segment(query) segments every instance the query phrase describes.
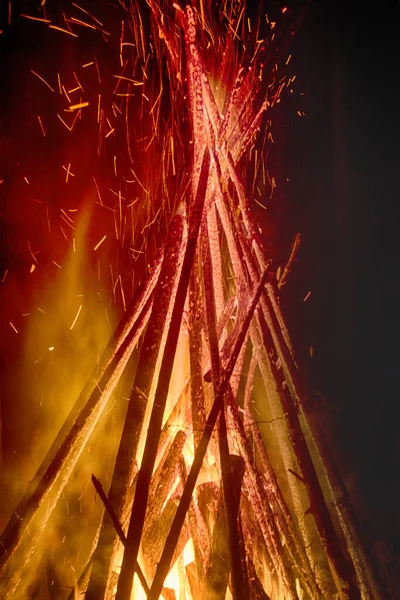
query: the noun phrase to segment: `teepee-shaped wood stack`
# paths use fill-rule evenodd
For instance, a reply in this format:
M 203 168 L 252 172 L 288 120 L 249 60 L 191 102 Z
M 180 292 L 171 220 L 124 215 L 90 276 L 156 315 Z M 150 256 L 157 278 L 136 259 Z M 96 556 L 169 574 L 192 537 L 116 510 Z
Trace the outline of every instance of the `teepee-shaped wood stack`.
M 245 23 L 243 3 L 200 1 L 187 6 L 148 0 L 148 6 L 126 9 L 132 28 L 152 36 L 153 52 L 164 81 L 171 85 L 171 113 L 185 147 L 180 156 L 171 145 L 171 159 L 185 181 L 182 197 L 176 201 L 167 236 L 156 257 L 148 279 L 141 285 L 103 356 L 100 368 L 83 392 L 2 535 L 1 582 L 4 597 L 14 597 L 46 529 L 54 508 L 133 352 L 137 354 L 135 375 L 109 491 L 105 494 L 97 478 L 92 477 L 104 505 L 104 511 L 87 565 L 77 575 L 76 593 L 91 599 L 168 598 L 218 599 L 383 598 L 372 567 L 358 535 L 347 494 L 317 427 L 307 387 L 299 370 L 279 303 L 279 292 L 289 268 L 278 279 L 264 249 L 261 234 L 248 204 L 246 163 L 253 161 L 257 136 L 270 107 L 278 100 L 286 81 L 279 81 L 276 64 L 289 36 L 269 22 L 264 40 Z

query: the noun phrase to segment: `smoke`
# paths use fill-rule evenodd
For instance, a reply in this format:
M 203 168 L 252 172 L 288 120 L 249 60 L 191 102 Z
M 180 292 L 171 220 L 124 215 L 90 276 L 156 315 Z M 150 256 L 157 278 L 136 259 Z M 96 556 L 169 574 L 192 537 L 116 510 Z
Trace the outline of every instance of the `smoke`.
M 87 205 L 76 218 L 74 241 L 60 268 L 32 298 L 32 305 L 26 315 L 27 322 L 21 362 L 14 367 L 14 376 L 21 394 L 18 400 L 18 415 L 14 415 L 16 432 L 13 447 L 18 460 L 8 462 L 5 474 L 8 504 L 3 500 L 0 512 L 5 516 L 17 503 L 28 485 L 79 395 L 98 364 L 100 356 L 112 333 L 115 323 L 115 310 L 103 302 L 103 296 L 107 297 L 91 264 L 88 243 L 88 232 L 92 212 Z M 129 392 L 122 381 L 81 458 L 54 511 L 34 560 L 35 564 L 44 551 L 47 555 L 47 562 L 55 570 L 51 577 L 63 587 L 75 584 L 76 572 L 80 572 L 87 560 L 102 510 L 102 506 L 90 481 L 91 473 L 96 473 L 106 485 L 111 475 L 120 432 L 119 428 Z M 24 574 L 18 594 L 23 593 L 30 580 L 29 574 Z M 33 562 L 29 571 L 35 571 Z M 33 579 L 33 587 L 38 583 Z

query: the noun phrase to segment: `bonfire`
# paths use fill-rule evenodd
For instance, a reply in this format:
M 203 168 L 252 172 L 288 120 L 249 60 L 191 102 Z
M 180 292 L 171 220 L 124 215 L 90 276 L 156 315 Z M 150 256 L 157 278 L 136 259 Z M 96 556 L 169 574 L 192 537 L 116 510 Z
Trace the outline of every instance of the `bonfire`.
M 1 596 L 9 598 L 166 599 L 251 599 L 384 598 L 381 585 L 357 527 L 350 500 L 315 418 L 312 395 L 301 372 L 280 305 L 279 292 L 290 275 L 300 237 L 296 237 L 285 267 L 279 269 L 267 254 L 268 244 L 253 211 L 254 201 L 262 202 L 272 186 L 266 162 L 272 109 L 294 81 L 280 70 L 288 61 L 290 41 L 305 12 L 280 5 L 267 14 L 261 5 L 257 14 L 242 1 L 214 3 L 210 0 L 126 2 L 115 3 L 64 3 L 57 9 L 43 2 L 38 12 L 18 15 L 34 28 L 46 28 L 47 33 L 79 46 L 83 59 L 69 71 L 46 76 L 43 64 L 31 69 L 31 79 L 54 103 L 54 113 L 37 114 L 37 133 L 51 145 L 50 129 L 55 126 L 80 144 L 97 137 L 93 149 L 97 171 L 88 177 L 95 200 L 71 209 L 61 207 L 62 223 L 55 233 L 70 246 L 69 258 L 59 265 L 79 301 L 65 330 L 70 338 L 99 328 L 88 297 L 114 298 L 114 312 L 108 323 L 121 319 L 105 345 L 103 332 L 74 402 L 63 408 L 61 428 L 37 457 L 37 466 L 1 534 Z M 79 194 L 79 162 L 72 157 L 62 165 L 65 182 Z M 63 385 L 76 381 L 75 368 L 86 358 L 83 348 Z M 86 277 L 96 287 L 80 295 Z M 95 57 L 93 50 L 100 41 L 108 49 Z M 56 343 L 47 349 L 67 361 Z M 33 250 L 32 275 L 41 262 Z M 110 422 L 119 421 L 111 434 Z

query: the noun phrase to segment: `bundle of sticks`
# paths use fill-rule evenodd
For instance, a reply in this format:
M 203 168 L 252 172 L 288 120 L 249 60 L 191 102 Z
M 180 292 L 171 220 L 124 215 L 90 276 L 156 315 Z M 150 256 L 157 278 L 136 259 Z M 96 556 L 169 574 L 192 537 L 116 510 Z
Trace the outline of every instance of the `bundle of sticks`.
M 185 196 L 171 220 L 166 241 L 160 249 L 149 276 L 137 292 L 102 357 L 101 365 L 86 386 L 1 536 L 1 587 L 4 598 L 17 594 L 54 509 L 133 353 L 136 357 L 135 376 L 108 493 L 93 474 L 93 482 L 105 508 L 89 556 L 76 581 L 72 594 L 83 593 L 87 599 L 170 598 L 244 599 L 341 597 L 346 598 L 383 598 L 380 583 L 357 530 L 348 496 L 318 427 L 309 391 L 302 377 L 279 304 L 278 291 L 280 283 L 265 252 L 260 231 L 248 204 L 241 166 L 252 151 L 266 111 L 279 97 L 281 87 L 276 72 L 277 51 L 285 49 L 285 38 L 273 35 L 242 54 L 222 107 L 217 86 L 212 87 L 207 69 L 203 13 L 212 10 L 211 2 L 183 8 L 173 5 L 174 20 L 163 15 L 161 2 L 148 0 L 149 17 L 163 47 L 169 76 L 181 82 L 181 93 L 188 112 L 190 171 Z M 230 8 L 230 27 L 226 27 L 222 71 L 238 55 L 237 40 L 242 11 Z M 171 588 L 171 572 L 177 576 Z

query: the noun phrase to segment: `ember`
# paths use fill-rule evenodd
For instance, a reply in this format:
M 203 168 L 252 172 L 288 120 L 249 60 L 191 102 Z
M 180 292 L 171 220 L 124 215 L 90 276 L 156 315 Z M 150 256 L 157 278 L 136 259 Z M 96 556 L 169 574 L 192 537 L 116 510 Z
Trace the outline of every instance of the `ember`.
M 64 154 L 59 169 L 64 188 L 81 195 L 82 173 L 93 165 L 90 198 L 75 207 L 60 206 L 56 236 L 69 247 L 70 267 L 62 249 L 51 263 L 69 274 L 62 289 L 71 291 L 75 301 L 62 328 L 70 341 L 95 325 L 105 293 L 112 301 L 114 314 L 123 314 L 107 346 L 100 334 L 85 370 L 86 382 L 54 440 L 41 455 L 39 465 L 2 533 L 1 584 L 2 597 L 48 597 L 52 579 L 59 591 L 53 597 L 180 599 L 214 599 L 380 598 L 380 585 L 361 543 L 344 486 L 318 429 L 308 389 L 298 366 L 279 303 L 278 291 L 289 275 L 300 237 L 280 275 L 265 251 L 263 237 L 249 205 L 250 188 L 258 203 L 275 189 L 274 179 L 267 190 L 266 164 L 257 139 L 267 130 L 271 109 L 291 82 L 280 74 L 279 65 L 289 63 L 287 44 L 303 14 L 282 6 L 274 16 L 250 19 L 244 1 L 215 3 L 201 0 L 180 7 L 177 3 L 149 0 L 112 6 L 66 3 L 53 16 L 43 1 L 39 14 L 20 14 L 33 27 L 46 27 L 83 53 L 73 72 L 50 73 L 44 69 L 31 70 L 37 86 L 54 98 L 54 114 L 35 113 L 34 121 L 42 142 L 51 144 L 51 132 L 57 127 L 76 149 L 85 137 L 93 141 L 89 159 Z M 116 55 L 103 65 L 84 42 L 86 35 L 97 36 Z M 40 254 L 29 246 L 32 277 L 42 268 Z M 107 444 L 111 419 L 120 421 L 114 446 Z M 46 342 L 52 357 L 62 351 L 52 335 Z M 78 549 L 74 517 L 84 532 L 85 543 Z M 47 210 L 48 242 L 56 225 Z M 97 288 L 83 282 L 94 274 Z M 32 186 L 41 173 L 28 174 Z M 20 335 L 18 319 L 9 324 Z M 109 324 L 114 318 L 110 309 L 105 312 Z M 265 187 L 260 190 L 259 170 Z

